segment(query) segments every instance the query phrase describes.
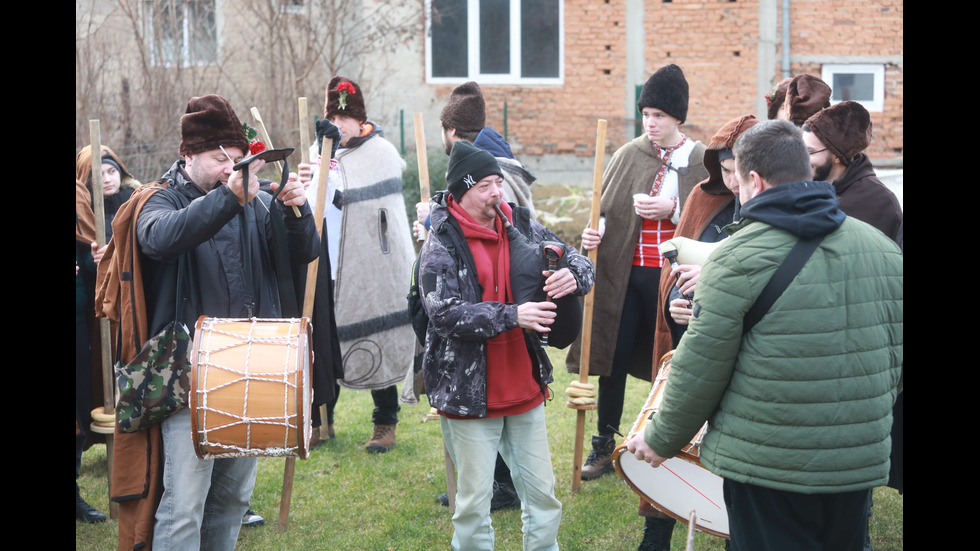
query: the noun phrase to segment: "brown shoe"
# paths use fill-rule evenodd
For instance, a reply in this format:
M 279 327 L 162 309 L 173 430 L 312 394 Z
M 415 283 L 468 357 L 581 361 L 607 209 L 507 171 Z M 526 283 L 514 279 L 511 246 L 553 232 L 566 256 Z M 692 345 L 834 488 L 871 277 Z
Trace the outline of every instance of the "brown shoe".
M 611 455 L 615 448 L 615 442 L 613 438 L 602 436 L 592 436 L 592 443 L 593 448 L 583 466 L 581 470 L 581 480 L 591 480 L 599 477 L 606 473 L 611 472 L 614 468 L 612 464 Z
M 373 436 L 366 445 L 366 450 L 370 452 L 379 453 L 385 453 L 395 446 L 396 441 L 396 437 L 395 433 L 396 425 L 375 425 Z

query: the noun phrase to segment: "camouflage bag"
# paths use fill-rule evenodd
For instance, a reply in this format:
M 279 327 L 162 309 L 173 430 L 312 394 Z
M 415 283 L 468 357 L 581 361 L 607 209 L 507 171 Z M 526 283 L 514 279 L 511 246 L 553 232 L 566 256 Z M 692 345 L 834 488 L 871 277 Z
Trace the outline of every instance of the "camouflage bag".
M 187 361 L 192 342 L 187 326 L 182 323 L 172 322 L 161 332 L 146 342 L 137 356 L 125 366 L 119 361 L 114 368 L 118 389 L 118 396 L 116 406 L 116 420 L 120 432 L 130 433 L 146 429 L 163 421 L 166 417 L 183 409 L 188 403 L 191 367 Z

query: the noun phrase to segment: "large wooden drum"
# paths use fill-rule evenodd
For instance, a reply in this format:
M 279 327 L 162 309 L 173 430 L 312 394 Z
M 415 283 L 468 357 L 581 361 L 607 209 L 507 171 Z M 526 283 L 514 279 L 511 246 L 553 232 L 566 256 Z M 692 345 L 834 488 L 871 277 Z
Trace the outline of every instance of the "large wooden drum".
M 191 359 L 192 365 L 190 402 L 194 448 L 198 456 L 204 459 L 256 456 L 297 456 L 304 460 L 308 455 L 311 435 L 310 414 L 312 403 L 310 368 L 312 363 L 311 328 L 308 318 L 286 319 L 222 319 L 202 316 L 197 322 Z
M 722 490 L 723 479 L 704 468 L 700 462 L 700 444 L 707 427 L 705 423 L 692 442 L 675 457 L 666 460 L 656 469 L 645 461 L 637 459 L 627 448 L 626 441 L 617 446 L 611 456 L 616 473 L 644 500 L 675 519 L 688 524 L 693 511 L 696 515 L 695 528 L 725 538 L 729 537 L 729 523 Z M 652 414 L 659 410 L 670 369 L 672 351 L 664 356 L 651 392 L 628 436 L 627 441 L 635 436 L 641 438 Z

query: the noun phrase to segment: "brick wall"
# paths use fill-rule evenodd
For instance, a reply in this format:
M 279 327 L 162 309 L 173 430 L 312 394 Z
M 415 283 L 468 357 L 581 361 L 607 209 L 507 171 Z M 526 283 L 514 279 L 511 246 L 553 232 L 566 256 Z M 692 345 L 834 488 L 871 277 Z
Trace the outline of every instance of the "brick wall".
M 516 155 L 594 155 L 597 119 L 608 120 L 607 156 L 633 135 L 632 113 L 623 113 L 626 100 L 634 101 L 636 83 L 626 82 L 626 43 L 625 0 L 565 0 L 565 77 L 563 86 L 482 86 L 487 103 L 488 123 L 503 133 L 505 101 L 508 137 Z M 763 94 L 758 91 L 759 0 L 646 0 L 645 7 L 644 79 L 664 64 L 675 63 L 683 68 L 690 85 L 689 115 L 681 130 L 691 137 L 706 142 L 725 121 L 755 110 L 757 99 Z M 804 72 L 819 75 L 822 62 L 838 62 L 841 56 L 854 63 L 868 57 L 900 59 L 903 53 L 903 5 L 901 1 L 829 0 L 792 0 L 790 48 L 793 74 Z M 895 158 L 903 155 L 903 67 L 901 61 L 886 64 L 885 112 L 873 114 L 875 134 L 869 153 L 873 158 Z M 772 84 L 780 80 L 780 29 L 776 29 L 776 66 L 771 68 Z M 437 105 L 442 105 L 454 86 L 433 86 Z M 781 13 L 777 13 L 777 26 L 781 24 Z

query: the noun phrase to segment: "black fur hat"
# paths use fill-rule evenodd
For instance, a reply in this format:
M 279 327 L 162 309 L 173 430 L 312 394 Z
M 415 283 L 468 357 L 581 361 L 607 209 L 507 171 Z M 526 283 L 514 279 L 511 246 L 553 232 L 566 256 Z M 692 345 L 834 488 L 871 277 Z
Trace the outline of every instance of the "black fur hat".
M 681 68 L 674 64 L 669 64 L 657 70 L 643 85 L 637 107 L 640 112 L 645 106 L 659 109 L 684 123 L 687 115 L 689 99 L 689 86 Z

